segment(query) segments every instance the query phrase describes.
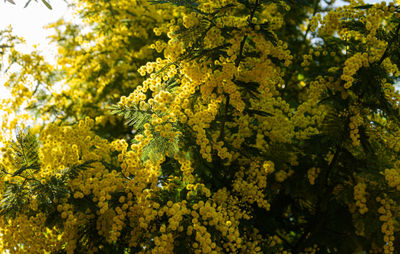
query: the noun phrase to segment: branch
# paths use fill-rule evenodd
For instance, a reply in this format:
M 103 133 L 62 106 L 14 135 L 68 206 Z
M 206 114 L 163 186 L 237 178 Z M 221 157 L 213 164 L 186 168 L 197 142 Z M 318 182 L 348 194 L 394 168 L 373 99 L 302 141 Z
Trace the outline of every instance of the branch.
M 223 141 L 225 133 L 225 123 L 227 119 L 228 108 L 230 99 L 229 95 L 227 95 L 227 97 L 225 105 L 224 116 L 223 121 L 221 125 L 220 134 L 219 139 Z M 237 67 L 239 66 L 241 61 L 243 57 L 243 54 L 244 46 L 248 36 L 246 35 L 245 35 L 242 40 L 240 46 L 239 54 L 236 60 L 235 65 Z M 259 0 L 256 0 L 254 7 L 251 11 L 249 19 L 249 24 L 252 25 L 252 19 L 254 16 L 257 9 L 260 4 Z
M 379 66 L 388 55 L 389 51 L 389 49 L 394 41 L 397 41 L 398 39 L 400 28 L 400 23 L 399 23 L 396 29 L 394 36 L 395 37 L 391 39 L 393 40 L 390 40 L 383 54 L 378 63 Z
M 225 95 L 228 97 L 226 97 L 226 101 L 225 105 L 223 121 L 222 120 L 220 131 L 219 140 L 220 140 L 224 141 L 225 131 L 225 124 L 227 120 L 227 113 L 230 99 L 229 95 Z
M 8 172 L 3 168 L 0 169 L 3 173 L 10 175 L 12 175 L 12 174 Z
M 314 3 L 314 7 L 312 17 L 313 17 L 317 14 L 319 5 L 319 1 L 317 0 L 315 0 Z M 303 42 L 307 41 L 306 40 L 306 38 L 311 28 L 310 23 L 308 23 L 306 31 L 304 35 L 303 36 Z
M 284 242 L 292 249 L 295 247 L 283 236 L 277 231 L 275 231 L 275 234 Z
M 321 204 L 324 199 L 326 202 L 326 198 L 331 191 L 332 186 L 328 186 L 329 176 L 336 164 L 342 150 L 342 146 L 345 134 L 345 132 L 343 131 L 339 142 L 336 147 L 336 150 L 334 156 L 328 166 L 324 180 L 322 186 L 326 187 L 323 192 L 322 195 L 318 196 L 318 200 L 316 204 L 315 211 L 321 211 L 321 212 L 314 220 L 308 222 L 306 228 L 303 233 L 299 239 L 296 243 L 293 250 L 295 253 L 302 247 L 303 243 L 313 232 L 315 230 L 321 227 L 324 222 L 325 222 L 326 218 L 324 215 L 326 212 L 326 208 L 323 212 L 321 209 Z
M 235 65 L 237 67 L 238 67 L 243 57 L 243 52 L 246 39 L 247 41 L 248 35 L 245 35 L 242 40 L 240 46 L 239 54 L 236 60 Z M 254 7 L 251 11 L 249 19 L 249 25 L 253 25 L 252 20 L 258 7 L 260 4 L 259 0 L 256 0 Z

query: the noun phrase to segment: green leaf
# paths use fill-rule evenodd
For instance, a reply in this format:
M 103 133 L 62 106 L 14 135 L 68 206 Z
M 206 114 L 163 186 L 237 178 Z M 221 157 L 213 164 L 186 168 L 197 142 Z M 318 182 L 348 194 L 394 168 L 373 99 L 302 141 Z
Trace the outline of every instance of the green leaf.
M 26 131 L 21 131 L 17 129 L 16 140 L 11 143 L 10 147 L 17 159 L 18 163 L 16 163 L 15 167 L 19 168 L 14 174 L 13 176 L 19 175 L 23 172 L 28 169 L 34 169 L 36 170 L 40 168 L 39 165 L 40 165 L 38 153 L 39 147 L 38 141 L 35 135 L 32 134 L 29 129 L 24 130 Z
M 245 109 L 245 113 L 246 112 L 251 115 L 258 115 L 266 117 L 271 116 L 273 116 L 273 114 L 259 110 L 247 109 Z
M 291 6 L 300 7 L 311 6 L 312 2 L 307 0 L 285 0 L 286 3 Z
M 374 4 L 366 4 L 368 5 L 363 5 L 354 7 L 354 9 L 368 9 L 374 6 L 372 5 Z
M 128 10 L 125 11 L 130 15 L 134 17 L 138 16 L 132 12 Z
M 50 4 L 45 0 L 42 0 L 42 1 L 46 6 L 48 9 L 52 10 L 52 8 Z
M 25 4 L 24 8 L 25 8 L 30 4 L 31 0 L 30 0 Z

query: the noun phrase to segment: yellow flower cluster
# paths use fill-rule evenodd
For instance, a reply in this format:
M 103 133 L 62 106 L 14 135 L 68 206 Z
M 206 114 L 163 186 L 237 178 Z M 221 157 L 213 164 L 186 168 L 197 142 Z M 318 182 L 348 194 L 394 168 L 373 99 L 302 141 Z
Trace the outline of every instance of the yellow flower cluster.
M 383 126 L 378 129 L 383 132 L 378 135 L 382 137 L 385 144 L 388 148 L 389 149 L 395 152 L 396 152 L 400 151 L 400 147 L 399 138 L 398 139 L 400 132 L 397 128 L 394 127 L 394 123 L 392 120 L 385 118 L 380 117 L 376 117 L 377 122 L 383 124 L 381 125 Z M 390 132 L 384 132 L 382 127 L 389 128 L 394 131 Z
M 54 71 L 54 67 L 53 67 L 45 61 L 43 56 L 39 54 L 39 51 L 35 48 L 33 52 L 26 54 L 19 52 L 13 47 L 11 47 L 7 59 L 9 68 L 14 67 L 22 69 L 18 72 L 12 72 L 11 74 L 7 74 L 7 78 L 4 83 L 4 87 L 9 88 L 12 96 L 2 102 L 4 105 L 8 105 L 14 112 L 18 111 L 21 107 L 28 107 L 34 105 L 37 101 L 37 97 L 33 96 L 39 85 L 51 85 L 46 76 L 47 73 Z M 17 43 L 24 43 L 22 39 L 18 38 L 14 38 L 10 36 L 9 41 L 3 43 L 11 46 Z M 8 36 L 2 32 L 2 37 L 8 38 Z M 11 30 L 6 32 L 11 32 Z
M 394 234 L 394 222 L 393 215 L 391 210 L 395 204 L 396 203 L 392 200 L 387 198 L 382 198 L 378 197 L 376 200 L 381 204 L 381 207 L 377 210 L 380 215 L 379 219 L 383 223 L 381 229 L 383 236 L 384 234 L 384 239 L 383 239 L 385 243 L 383 247 L 384 251 L 385 254 L 390 254 L 394 253 L 394 243 L 395 239 Z
M 295 127 L 293 121 L 291 121 L 292 113 L 289 104 L 280 97 L 269 97 L 261 99 L 260 101 L 254 103 L 253 108 L 271 114 L 271 116 L 256 116 L 255 118 L 260 123 L 258 126 L 254 126 L 254 131 L 258 130 L 263 132 L 262 133 L 272 141 L 281 142 L 288 142 L 292 139 L 295 134 L 294 129 Z M 251 123 L 251 119 L 246 120 Z
M 385 98 L 392 104 L 394 109 L 398 110 L 399 107 L 397 101 L 399 101 L 400 99 L 400 93 L 395 87 L 393 84 L 386 82 L 386 79 L 382 80 L 382 86 Z M 396 66 L 395 66 L 396 68 L 398 67 Z M 388 72 L 390 73 L 389 70 Z M 388 57 L 387 59 L 389 59 Z M 385 60 L 384 62 L 386 62 Z M 398 76 L 397 74 L 396 76 Z
M 360 144 L 360 139 L 359 141 L 360 136 L 359 132 L 359 128 L 364 122 L 364 120 L 361 113 L 359 108 L 358 105 L 354 105 L 350 106 L 350 111 L 352 115 L 349 117 L 349 121 L 350 137 L 354 146 L 359 146 Z
M 44 214 L 39 213 L 35 216 L 29 217 L 25 215 L 21 214 L 14 219 L 6 222 L 2 220 L 0 226 L 0 232 L 2 236 L 2 243 L 0 247 L 1 250 L 9 250 L 9 253 L 32 253 L 55 252 L 59 250 L 64 243 L 60 241 L 63 236 L 57 228 L 50 229 L 45 227 L 44 224 L 46 218 Z
M 188 184 L 193 184 L 195 180 L 193 174 L 194 170 L 192 166 L 190 165 L 192 164 L 190 160 L 187 160 L 178 156 L 175 156 L 176 160 L 177 158 L 178 160 L 181 165 L 180 171 L 181 169 L 183 176 L 183 181 L 190 183 Z M 191 185 L 187 185 L 187 189 L 189 190 Z
M 157 6 L 146 1 L 141 2 L 124 0 L 118 3 L 111 3 L 101 2 L 95 4 L 89 1 L 75 1 L 76 15 L 83 17 L 83 25 L 92 29 L 83 29 L 79 26 L 61 20 L 48 27 L 55 30 L 55 35 L 51 37 L 55 41 L 63 40 L 58 49 L 59 54 L 58 63 L 65 73 L 65 85 L 55 87 L 52 83 L 45 86 L 51 89 L 52 95 L 48 104 L 43 106 L 42 114 L 47 115 L 55 109 L 59 111 L 68 107 L 74 112 L 77 120 L 86 115 L 95 118 L 105 110 L 105 101 L 115 103 L 121 96 L 125 96 L 144 79 L 136 72 L 140 66 L 160 55 L 154 52 L 150 47 L 159 31 L 152 31 L 156 25 L 167 23 L 174 15 L 171 8 L 165 5 Z M 159 53 L 165 46 L 165 42 L 156 42 L 154 46 Z M 111 13 L 104 15 L 104 10 L 111 10 Z M 112 121 L 107 121 L 108 125 L 115 126 Z M 35 66 L 46 66 L 38 64 L 34 61 Z M 42 79 L 37 79 L 40 83 Z
M 371 8 L 366 11 L 366 13 L 365 24 L 366 28 L 369 32 L 366 39 L 369 41 L 371 41 L 375 40 L 377 31 L 382 25 L 383 24 L 383 20 L 386 19 L 392 15 L 395 11 L 394 2 L 389 3 L 389 7 L 386 2 L 382 1 L 380 4 L 376 4 Z
M 367 203 L 366 195 L 367 195 L 366 189 L 367 187 L 366 183 L 360 182 L 354 186 L 354 200 L 356 201 L 356 205 L 359 209 L 360 214 L 364 214 L 369 211 L 368 210 L 366 203 Z
M 204 44 L 206 48 L 213 48 L 218 47 L 229 41 L 231 45 L 227 48 L 228 58 L 222 57 L 213 62 L 207 61 L 181 61 L 178 67 L 174 63 L 184 52 L 185 47 L 191 47 L 197 38 L 196 34 L 187 33 L 184 42 L 177 32 L 181 26 L 189 30 L 194 29 L 203 15 L 191 13 L 183 15 L 183 19 L 179 19 L 155 30 L 158 35 L 162 32 L 167 32 L 170 39 L 167 45 L 161 42 L 152 46 L 158 51 L 164 50 L 165 61 L 160 59 L 152 63 L 148 63 L 139 69 L 140 75 L 150 74 L 150 77 L 127 98 L 122 97 L 120 105 L 130 107 L 138 105 L 141 110 L 151 110 L 155 113 L 152 117 L 152 123 L 155 132 L 159 132 L 163 137 L 161 123 L 174 119 L 183 124 L 187 124 L 196 135 L 196 141 L 199 146 L 202 157 L 211 163 L 213 151 L 228 164 L 236 154 L 227 148 L 224 142 L 229 142 L 235 147 L 239 148 L 246 138 L 252 136 L 252 129 L 262 128 L 263 134 L 275 140 L 288 142 L 294 134 L 288 117 L 289 107 L 281 98 L 269 100 L 273 103 L 253 105 L 261 110 L 277 112 L 272 118 L 273 122 L 259 117 L 260 126 L 252 125 L 253 119 L 242 113 L 245 107 L 242 93 L 236 83 L 231 81 L 239 77 L 246 82 L 255 81 L 260 83 L 260 92 L 269 98 L 276 92 L 276 86 L 283 82 L 282 77 L 283 73 L 276 68 L 268 58 L 271 56 L 283 61 L 285 66 L 289 66 L 293 57 L 284 42 L 278 40 L 278 45 L 274 46 L 255 30 L 250 29 L 246 23 L 246 19 L 228 15 L 216 19 L 216 26 L 211 26 L 204 38 Z M 237 110 L 238 116 L 234 122 L 222 123 L 228 127 L 239 126 L 239 135 L 227 135 L 229 129 L 223 128 L 224 132 L 207 133 L 210 125 L 215 119 L 223 103 L 229 103 Z M 244 36 L 254 39 L 255 49 L 263 55 L 261 59 L 251 57 L 243 61 L 237 68 L 235 62 L 240 51 L 242 41 Z M 260 22 L 273 21 L 274 30 L 279 28 L 282 24 L 275 4 L 269 4 L 266 8 L 272 12 L 264 12 L 251 21 L 255 24 Z M 162 95 L 167 93 L 162 89 L 168 80 L 178 77 L 179 87 L 165 101 Z M 220 8 L 218 3 L 205 1 L 198 8 L 206 12 Z M 240 30 L 232 32 L 232 37 L 228 40 L 221 34 L 223 26 L 235 26 Z M 190 98 L 196 91 L 200 91 L 202 100 L 195 101 L 194 105 L 189 105 Z M 149 87 L 153 92 L 152 97 L 146 101 L 144 95 Z M 221 68 L 214 70 L 209 67 L 210 63 Z M 263 136 L 260 131 L 257 141 L 262 142 Z M 167 123 L 165 127 L 170 130 L 172 125 Z M 245 42 L 244 47 L 248 48 L 253 47 Z M 177 135 L 169 135 L 172 140 Z M 256 80 L 247 80 L 249 76 Z M 158 114 L 156 110 L 161 111 L 163 115 Z M 282 112 L 275 107 L 282 107 Z M 270 77 L 263 75 L 268 72 Z M 219 140 L 222 136 L 226 140 Z M 229 13 L 229 7 L 225 10 Z M 249 68 L 252 64 L 255 68 Z M 249 120 L 243 122 L 245 118 Z
M 94 120 L 87 118 L 85 120 L 81 120 L 78 125 L 71 127 L 60 127 L 54 124 L 48 125 L 46 129 L 41 132 L 40 139 L 41 143 L 43 144 L 39 152 L 39 157 L 42 164 L 42 169 L 39 174 L 44 178 L 57 173 L 65 169 L 65 168 L 77 165 L 89 160 L 100 160 L 109 156 L 110 148 L 108 142 L 95 135 L 90 129 L 94 126 Z
M 204 44 L 206 48 L 212 48 L 217 47 L 222 45 L 225 39 L 223 35 L 222 37 L 221 31 L 220 29 L 216 27 L 212 27 L 207 33 L 204 39 Z
M 324 120 L 327 113 L 327 108 L 324 106 L 318 103 L 319 99 L 324 92 L 326 92 L 327 86 L 335 80 L 331 77 L 329 78 L 325 78 L 321 76 L 318 76 L 315 81 L 311 81 L 309 85 L 309 89 L 307 91 L 307 99 L 302 104 L 298 106 L 292 117 L 290 119 L 294 125 L 297 130 L 295 134 L 296 138 L 301 139 L 306 139 L 313 135 L 319 134 L 319 130 Z
M 382 65 L 385 69 L 389 75 L 394 76 L 399 76 L 400 74 L 400 72 L 397 65 L 391 61 L 389 57 L 387 57 L 382 61 Z
M 239 171 L 235 175 L 235 179 L 233 185 L 233 190 L 237 192 L 239 196 L 241 196 L 243 201 L 251 204 L 256 202 L 258 206 L 267 210 L 270 208 L 270 204 L 268 203 L 266 195 L 263 190 L 267 187 L 267 175 L 274 171 L 274 166 L 272 162 L 265 162 L 262 167 L 258 161 L 254 161 L 250 163 L 249 168 L 241 167 Z
M 229 215 L 226 206 L 235 206 L 235 201 L 229 204 L 227 199 L 230 195 L 223 191 L 216 193 L 214 199 L 219 202 L 210 201 L 200 201 L 190 205 L 186 201 L 176 202 L 168 201 L 165 206 L 161 207 L 156 203 L 152 206 L 155 210 L 147 210 L 143 212 L 146 216 L 138 218 L 142 228 L 147 228 L 151 221 L 166 215 L 168 219 L 168 224 L 163 223 L 157 227 L 159 233 L 154 238 L 155 247 L 152 253 L 173 253 L 175 237 L 172 235 L 179 234 L 183 234 L 192 237 L 191 247 L 194 253 L 218 253 L 223 249 L 229 249 L 234 252 L 241 248 L 242 240 L 239 236 L 238 227 L 238 220 L 244 216 L 238 214 L 234 215 L 233 213 Z M 222 247 L 219 242 L 213 240 L 210 233 L 211 228 L 218 230 L 225 239 Z M 157 231 L 153 226 L 152 232 Z
M 321 25 L 318 30 L 318 34 L 321 36 L 325 36 L 327 37 L 332 35 L 340 26 L 339 21 L 341 17 L 340 16 L 340 11 L 330 11 L 323 17 L 324 18 L 320 21 Z
M 309 67 L 313 60 L 313 51 L 314 50 L 310 49 L 309 54 L 305 54 L 302 56 L 303 60 L 301 64 L 300 63 L 301 67 L 305 67 L 305 70 L 308 70 L 308 65 Z
M 347 89 L 351 87 L 354 81 L 354 77 L 353 77 L 361 67 L 367 67 L 369 66 L 368 55 L 367 53 L 358 53 L 360 52 L 356 53 L 352 56 L 346 59 L 345 63 L 344 64 L 343 73 L 341 77 L 342 80 L 345 81 L 344 87 Z
M 183 16 L 183 26 L 188 29 L 189 29 L 199 24 L 199 20 L 197 19 L 195 11 L 191 13 Z
M 390 187 L 393 188 L 395 188 L 400 191 L 400 171 L 398 167 L 390 169 L 385 169 L 384 173 L 385 179 Z
M 319 12 L 318 14 L 312 17 L 309 23 L 310 30 L 313 32 L 315 32 L 317 30 L 319 23 L 322 19 L 321 20 L 321 15 Z
M 283 182 L 295 172 L 292 170 L 287 171 L 283 170 L 279 170 L 279 171 L 275 173 L 275 180 L 278 182 Z

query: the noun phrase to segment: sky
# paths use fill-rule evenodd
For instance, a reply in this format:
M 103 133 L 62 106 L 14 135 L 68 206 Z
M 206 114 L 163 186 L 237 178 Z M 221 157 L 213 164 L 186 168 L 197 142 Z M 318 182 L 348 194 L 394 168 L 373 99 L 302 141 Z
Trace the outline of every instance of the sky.
M 47 37 L 51 34 L 50 30 L 43 29 L 43 27 L 50 23 L 54 22 L 63 17 L 70 18 L 71 16 L 71 11 L 68 7 L 68 4 L 63 0 L 46 0 L 52 6 L 52 10 L 48 9 L 42 2 L 41 0 L 32 0 L 26 9 L 24 7 L 28 0 L 12 0 L 16 3 L 14 5 L 8 2 L 4 2 L 4 0 L 0 0 L 0 30 L 4 29 L 11 25 L 13 29 L 13 34 L 22 37 L 26 40 L 26 45 L 23 46 L 22 50 L 27 51 L 32 50 L 32 45 L 38 45 L 38 48 L 46 55 L 50 56 L 55 53 L 54 48 L 50 46 Z M 0 77 L 0 99 L 7 97 L 8 93 L 4 88 L 3 83 L 4 77 Z
M 45 38 L 51 33 L 42 28 L 47 24 L 56 21 L 64 16 L 69 15 L 70 11 L 67 4 L 64 0 L 46 0 L 52 5 L 52 10 L 48 9 L 40 0 L 32 0 L 27 8 L 23 8 L 28 0 L 14 0 L 15 5 L 11 4 L 11 3 L 0 0 L 0 29 L 4 29 L 11 24 L 16 35 L 22 36 L 27 40 L 28 44 L 34 44 L 47 42 Z

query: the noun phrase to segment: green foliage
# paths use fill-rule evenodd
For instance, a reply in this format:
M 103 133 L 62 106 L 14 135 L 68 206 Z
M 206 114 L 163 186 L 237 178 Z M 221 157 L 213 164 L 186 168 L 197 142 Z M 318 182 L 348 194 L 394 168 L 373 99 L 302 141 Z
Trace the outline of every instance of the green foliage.
M 41 1 L 48 9 L 52 10 L 52 6 L 50 5 L 48 1 L 44 0 L 41 0 Z M 24 8 L 28 7 L 28 6 L 31 2 L 33 0 L 28 0 L 25 5 Z M 38 0 L 35 0 L 35 2 L 38 2 Z

